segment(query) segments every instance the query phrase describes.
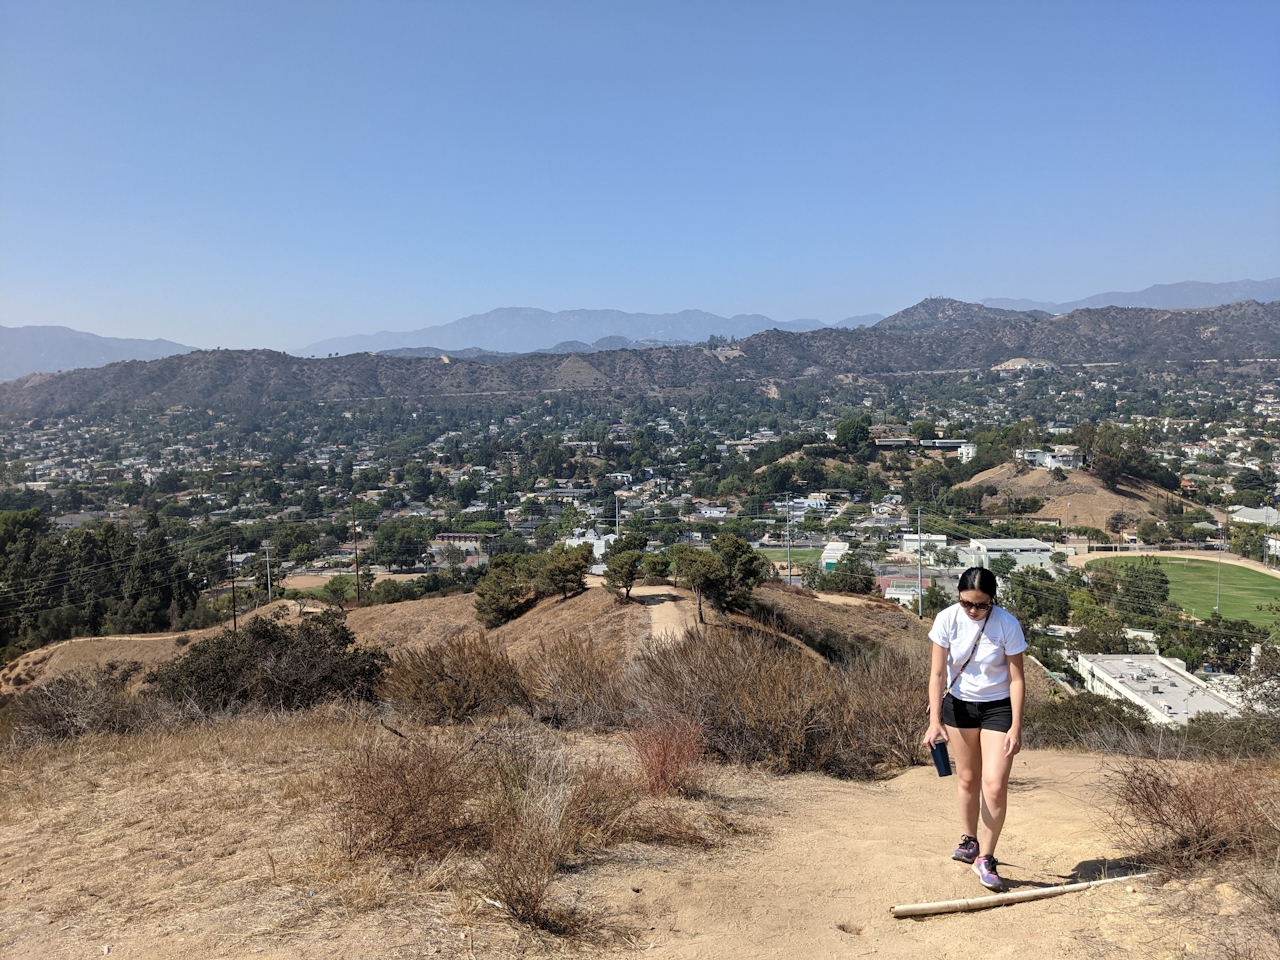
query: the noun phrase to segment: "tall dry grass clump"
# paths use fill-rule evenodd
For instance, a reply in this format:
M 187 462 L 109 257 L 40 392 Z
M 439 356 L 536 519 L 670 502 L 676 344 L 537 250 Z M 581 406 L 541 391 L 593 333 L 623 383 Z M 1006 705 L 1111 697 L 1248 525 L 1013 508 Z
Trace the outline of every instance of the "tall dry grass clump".
M 339 843 L 346 853 L 356 856 L 374 853 L 410 860 L 425 858 L 440 860 L 456 852 L 480 845 L 484 831 L 476 801 L 482 778 L 474 753 L 465 746 L 435 741 L 404 745 L 381 743 L 367 748 L 351 759 L 348 772 L 350 788 L 338 806 L 335 819 Z
M 445 732 L 426 742 L 399 741 L 362 750 L 350 759 L 350 776 L 334 802 L 333 831 L 340 846 L 350 857 L 385 857 L 408 862 L 464 860 L 472 865 L 470 882 L 478 892 L 519 920 L 554 932 L 573 932 L 582 918 L 574 908 L 552 894 L 556 879 L 567 866 L 595 852 L 627 840 L 708 843 L 716 839 L 697 827 L 690 812 L 676 809 L 656 810 L 643 804 L 633 776 L 602 762 L 576 761 L 559 735 L 539 725 L 506 717 L 467 737 Z
M 559 727 L 585 729 L 619 726 L 624 722 L 628 710 L 630 694 L 622 652 L 615 650 L 606 650 L 587 634 L 571 634 L 566 632 L 556 639 L 540 641 L 537 650 L 523 666 L 522 675 L 535 718 Z
M 642 786 L 650 796 L 664 796 L 674 791 L 688 792 L 697 788 L 703 768 L 705 752 L 704 745 L 705 732 L 700 723 L 687 717 L 668 717 L 644 724 L 629 731 L 624 736 L 624 740 L 633 753 L 639 766 Z
M 423 723 L 432 724 L 458 723 L 475 717 L 500 713 L 508 708 L 529 709 L 529 699 L 517 668 L 504 651 L 482 633 L 456 635 L 442 644 L 398 652 L 379 683 L 378 694 L 383 701 Z

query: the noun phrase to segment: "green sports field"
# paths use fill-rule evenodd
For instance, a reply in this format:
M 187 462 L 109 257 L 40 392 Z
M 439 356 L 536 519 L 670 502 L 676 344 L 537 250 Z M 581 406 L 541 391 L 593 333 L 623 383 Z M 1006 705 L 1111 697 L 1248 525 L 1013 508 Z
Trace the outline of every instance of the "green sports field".
M 821 556 L 821 550 L 815 549 L 793 549 L 791 553 L 793 565 L 798 566 L 805 563 L 816 560 Z M 787 558 L 787 552 L 785 548 L 765 548 L 758 551 L 776 563 L 785 563 Z
M 1221 566 L 1221 614 L 1228 619 L 1246 619 L 1260 626 L 1269 626 L 1280 617 L 1280 613 L 1266 609 L 1269 603 L 1280 606 L 1280 579 L 1252 569 L 1224 562 Z M 1219 565 L 1216 561 L 1184 558 L 1156 558 L 1170 580 L 1170 600 L 1200 619 L 1210 616 L 1217 599 Z M 1087 564 L 1134 562 L 1121 558 L 1094 560 Z

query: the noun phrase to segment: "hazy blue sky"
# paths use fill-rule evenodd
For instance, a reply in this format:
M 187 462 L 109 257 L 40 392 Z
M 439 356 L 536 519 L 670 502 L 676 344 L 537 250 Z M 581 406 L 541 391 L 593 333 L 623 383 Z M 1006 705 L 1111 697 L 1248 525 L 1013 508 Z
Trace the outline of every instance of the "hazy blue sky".
M 830 321 L 871 311 L 889 313 L 931 295 L 1059 300 L 1186 279 L 1221 281 L 1280 274 L 1280 3 L 1147 2 L 616 3 L 239 2 L 4 2 L 0 4 L 0 325 L 62 324 L 115 336 L 165 337 L 196 345 L 295 347 L 341 333 L 411 329 L 506 305 L 664 312 L 688 308 Z

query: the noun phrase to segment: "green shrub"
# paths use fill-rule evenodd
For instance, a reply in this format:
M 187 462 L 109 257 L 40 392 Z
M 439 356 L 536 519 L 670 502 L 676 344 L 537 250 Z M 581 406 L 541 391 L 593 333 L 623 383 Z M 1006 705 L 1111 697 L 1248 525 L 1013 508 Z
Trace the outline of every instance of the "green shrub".
M 1151 726 L 1144 711 L 1134 704 L 1091 693 L 1082 693 L 1075 696 L 1057 698 L 1029 708 L 1024 719 L 1024 738 L 1028 746 L 1039 748 L 1054 747 L 1090 747 L 1096 745 L 1099 735 L 1113 739 L 1117 733 L 1142 734 Z
M 385 652 L 353 647 L 354 637 L 345 624 L 344 614 L 331 610 L 290 627 L 277 618 L 253 617 L 237 632 L 227 631 L 193 644 L 183 657 L 153 669 L 145 678 L 158 696 L 211 713 L 237 710 L 253 705 L 274 709 L 302 709 L 328 699 L 370 699 L 387 661 Z

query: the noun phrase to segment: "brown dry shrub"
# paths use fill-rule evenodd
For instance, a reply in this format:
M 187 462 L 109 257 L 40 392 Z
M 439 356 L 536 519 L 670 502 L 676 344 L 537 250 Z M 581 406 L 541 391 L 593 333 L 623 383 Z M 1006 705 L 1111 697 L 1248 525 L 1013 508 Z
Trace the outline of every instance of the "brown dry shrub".
M 866 778 L 882 774 L 887 767 L 919 762 L 914 743 L 921 725 L 922 674 L 909 659 L 882 651 L 876 658 L 831 665 L 762 629 L 700 627 L 687 632 L 681 641 L 648 651 L 636 661 L 633 683 L 638 714 L 651 717 L 687 716 L 703 726 L 708 753 L 725 761 L 761 765 L 779 772 L 817 771 L 850 778 Z
M 540 641 L 536 652 L 524 666 L 522 673 L 525 687 L 528 691 L 534 717 L 559 727 L 592 729 L 619 725 L 623 720 L 628 704 L 622 653 L 605 649 L 588 635 L 573 635 L 566 632 L 558 639 Z
M 76 669 L 49 679 L 17 697 L 10 708 L 13 741 L 16 746 L 27 747 L 40 743 L 68 740 L 92 734 L 132 734 L 151 727 L 172 725 L 182 721 L 188 710 L 146 692 L 133 694 L 128 687 L 141 667 L 135 663 L 121 664 L 109 663 L 89 669 Z
M 379 686 L 379 696 L 397 709 L 426 724 L 456 723 L 478 716 L 496 714 L 512 707 L 528 710 L 530 702 L 517 669 L 505 652 L 483 634 L 461 634 L 435 646 L 401 651 L 395 655 Z
M 651 796 L 664 796 L 674 791 L 688 792 L 697 789 L 703 764 L 705 731 L 700 723 L 688 717 L 676 716 L 641 725 L 624 735 L 624 741 L 634 754 L 640 768 L 642 788 Z
M 1114 762 L 1104 784 L 1111 803 L 1111 814 L 1120 835 L 1145 861 L 1165 869 L 1185 869 L 1202 862 L 1229 856 L 1257 855 L 1274 856 L 1280 847 L 1280 825 L 1267 815 L 1276 791 L 1274 770 L 1254 764 L 1235 761 L 1201 762 L 1124 758 Z
M 343 850 L 353 856 L 380 854 L 410 860 L 426 857 L 440 859 L 455 851 L 482 845 L 486 836 L 475 804 L 485 778 L 470 747 L 434 742 L 409 743 L 377 744 L 354 757 L 347 772 L 349 788 L 336 804 L 335 827 Z

